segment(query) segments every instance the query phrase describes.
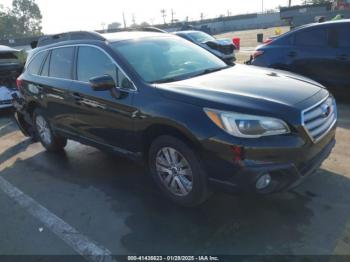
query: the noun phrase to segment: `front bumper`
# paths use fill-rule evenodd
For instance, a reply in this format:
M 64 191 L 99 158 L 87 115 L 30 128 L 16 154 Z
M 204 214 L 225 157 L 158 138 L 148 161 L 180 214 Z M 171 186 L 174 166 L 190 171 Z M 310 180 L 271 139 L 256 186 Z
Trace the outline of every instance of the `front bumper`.
M 242 147 L 245 151 L 245 156 L 244 160 L 236 162 L 230 145 L 226 144 L 222 144 L 217 140 L 208 145 L 211 151 L 209 154 L 204 154 L 204 161 L 209 178 L 209 182 L 212 187 L 221 191 L 239 193 L 259 193 L 263 194 L 274 193 L 288 190 L 296 186 L 309 176 L 319 169 L 325 159 L 327 159 L 335 145 L 335 136 L 336 126 L 335 125 L 326 136 L 316 144 L 312 143 L 301 144 L 297 146 L 283 147 L 282 144 L 288 142 L 281 140 L 281 146 L 276 148 L 254 147 Z M 259 190 L 256 188 L 256 184 L 260 177 L 267 174 L 271 175 L 271 183 L 266 188 Z M 216 152 L 222 152 L 225 147 L 229 149 L 220 155 Z M 215 154 L 212 150 L 216 150 Z M 214 142 L 216 148 L 214 149 Z

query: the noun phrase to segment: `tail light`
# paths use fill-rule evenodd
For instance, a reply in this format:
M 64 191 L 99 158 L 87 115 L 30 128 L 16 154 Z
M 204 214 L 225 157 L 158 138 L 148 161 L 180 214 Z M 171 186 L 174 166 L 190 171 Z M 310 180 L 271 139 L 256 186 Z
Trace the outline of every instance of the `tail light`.
M 22 80 L 18 78 L 16 80 L 16 85 L 18 90 L 20 90 L 22 88 L 23 80 Z
M 258 50 L 254 52 L 253 55 L 253 59 L 255 59 L 264 54 L 264 51 L 260 51 Z

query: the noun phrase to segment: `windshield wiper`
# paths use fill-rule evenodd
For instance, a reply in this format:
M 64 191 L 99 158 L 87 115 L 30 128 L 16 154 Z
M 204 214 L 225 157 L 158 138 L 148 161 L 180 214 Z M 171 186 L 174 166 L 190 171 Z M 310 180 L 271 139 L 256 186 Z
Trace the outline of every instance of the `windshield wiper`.
M 186 79 L 183 77 L 170 77 L 168 78 L 162 79 L 157 81 L 151 82 L 154 84 L 158 84 L 165 83 L 174 82 Z
M 193 77 L 204 75 L 215 72 L 223 70 L 232 67 L 230 66 L 226 66 L 224 67 L 216 68 L 212 68 L 206 69 L 198 73 L 193 75 Z
M 215 68 L 211 68 L 203 70 L 198 73 L 182 75 L 181 76 L 171 77 L 167 78 L 152 82 L 153 84 L 157 84 L 173 82 L 179 81 L 194 77 L 211 73 L 223 70 L 228 68 L 232 66 L 224 66 L 226 67 Z

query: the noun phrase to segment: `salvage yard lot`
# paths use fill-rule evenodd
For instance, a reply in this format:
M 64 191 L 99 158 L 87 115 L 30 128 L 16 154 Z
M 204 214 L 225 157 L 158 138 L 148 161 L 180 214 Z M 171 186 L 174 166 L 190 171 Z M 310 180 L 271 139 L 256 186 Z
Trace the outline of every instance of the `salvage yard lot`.
M 330 158 L 325 162 L 320 171 L 292 192 L 262 197 L 236 196 L 216 194 L 205 204 L 197 208 L 191 209 L 181 208 L 165 200 L 153 184 L 144 169 L 125 159 L 107 154 L 93 148 L 70 142 L 64 153 L 57 155 L 48 153 L 37 143 L 33 143 L 19 132 L 12 118 L 12 112 L 2 111 L 0 118 L 0 177 L 74 228 L 81 234 L 109 250 L 114 254 L 242 254 L 350 254 L 349 232 L 350 220 L 350 142 L 350 105 L 340 105 L 340 118 L 337 136 L 338 143 Z M 77 254 L 72 245 L 63 241 L 61 234 L 53 234 L 40 218 L 35 218 L 29 214 L 27 209 L 22 208 L 4 191 L 0 190 L 1 217 L 0 236 L 0 254 Z

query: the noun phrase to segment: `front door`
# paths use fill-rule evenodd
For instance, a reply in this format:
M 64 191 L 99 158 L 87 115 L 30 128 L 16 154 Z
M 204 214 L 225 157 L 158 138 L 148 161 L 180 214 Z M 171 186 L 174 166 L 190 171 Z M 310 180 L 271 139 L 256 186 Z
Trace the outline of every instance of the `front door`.
M 133 139 L 134 132 L 133 127 L 134 127 L 133 118 L 136 110 L 133 106 L 133 102 L 134 90 L 128 90 L 127 87 L 120 97 L 117 96 L 116 90 L 102 91 L 94 91 L 89 83 L 89 79 L 99 76 L 108 75 L 113 76 L 117 86 L 121 89 L 124 82 L 128 80 L 108 55 L 99 48 L 91 46 L 79 46 L 76 61 L 76 80 L 71 90 L 71 95 L 76 107 L 75 122 L 75 129 L 79 130 L 79 134 L 85 139 L 107 146 L 111 146 L 120 151 L 127 150 L 132 150 L 131 146 Z

